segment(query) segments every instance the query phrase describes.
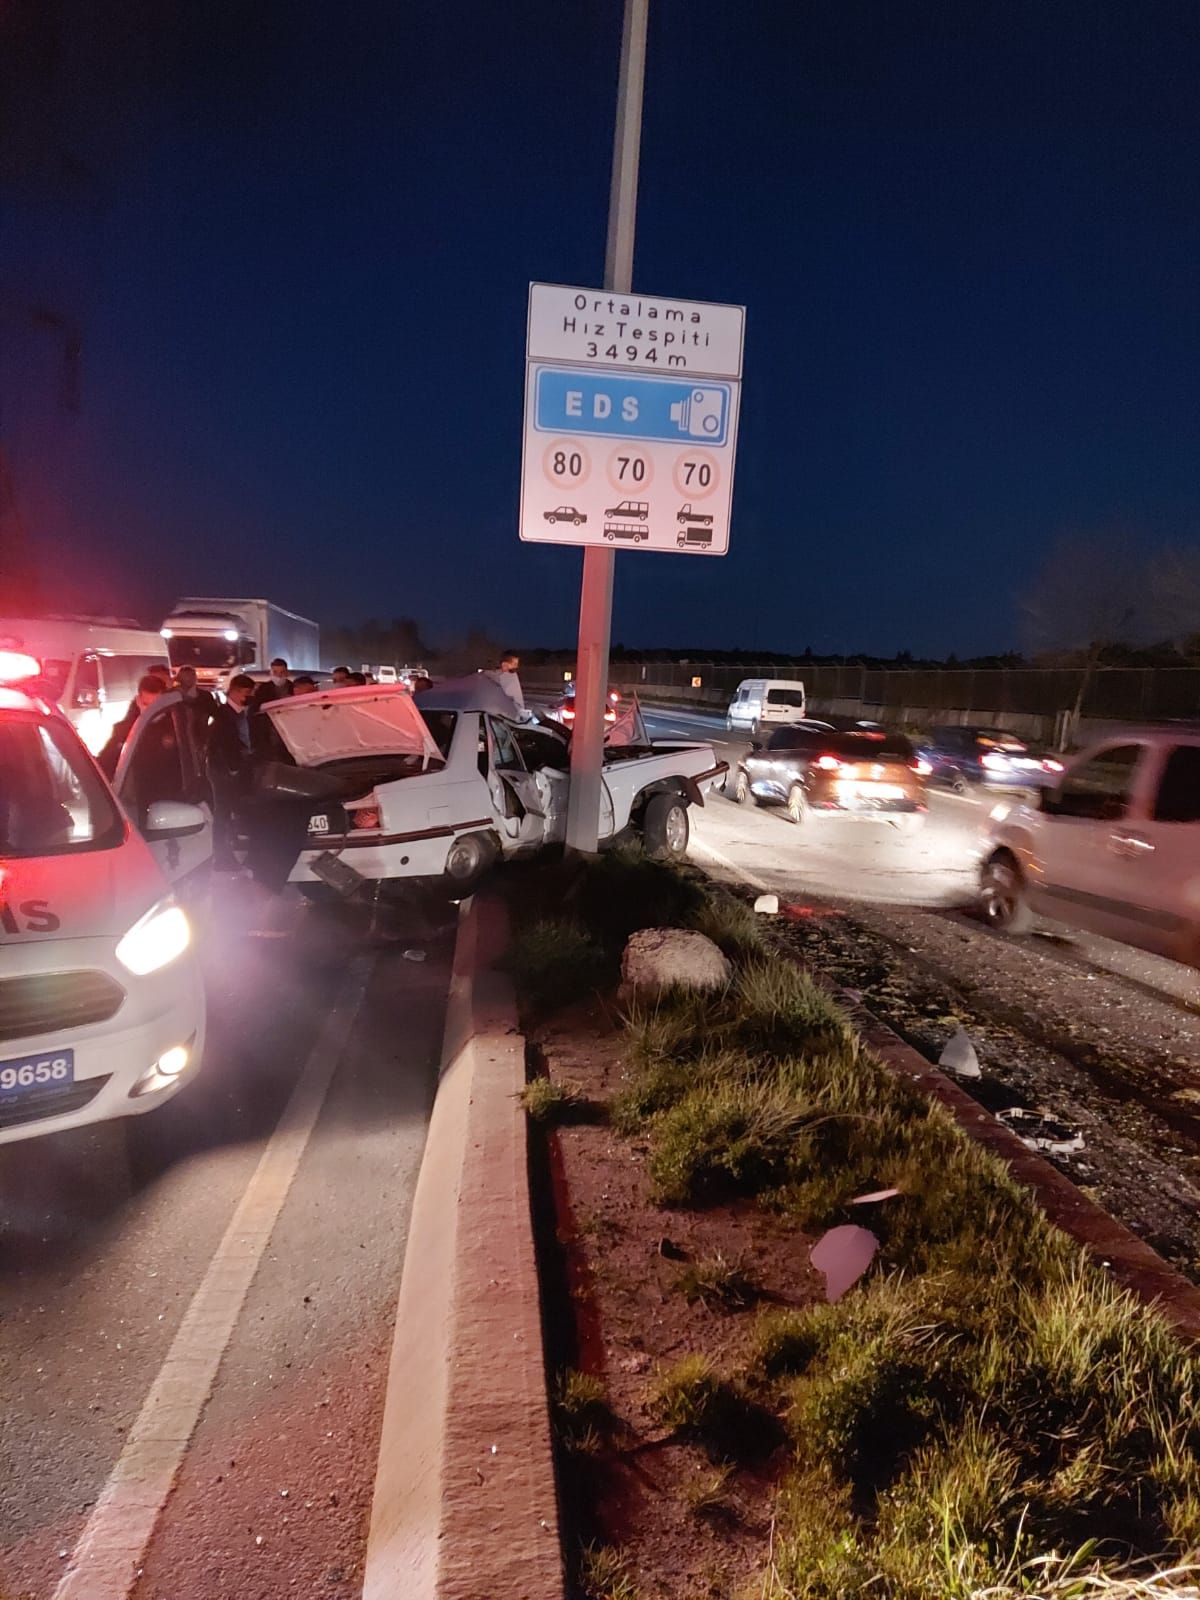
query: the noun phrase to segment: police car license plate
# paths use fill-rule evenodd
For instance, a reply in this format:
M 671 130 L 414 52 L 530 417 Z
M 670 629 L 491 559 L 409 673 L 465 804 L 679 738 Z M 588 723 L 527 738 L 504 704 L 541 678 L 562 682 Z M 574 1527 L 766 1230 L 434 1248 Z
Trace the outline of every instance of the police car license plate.
M 74 1081 L 74 1052 L 68 1048 L 8 1060 L 0 1061 L 0 1105 L 70 1087 Z
M 309 834 L 319 836 L 329 833 L 330 829 L 330 821 L 327 814 L 314 814 L 309 818 L 308 829 Z

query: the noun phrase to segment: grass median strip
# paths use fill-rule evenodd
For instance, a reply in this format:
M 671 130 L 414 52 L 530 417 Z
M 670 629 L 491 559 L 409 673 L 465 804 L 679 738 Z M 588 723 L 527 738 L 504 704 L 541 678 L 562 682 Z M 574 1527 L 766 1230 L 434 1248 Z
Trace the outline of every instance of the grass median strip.
M 555 914 L 542 907 L 518 940 L 516 963 L 528 1001 L 542 1011 L 614 985 L 623 938 L 640 926 L 687 926 L 708 934 L 734 963 L 729 985 L 706 996 L 674 990 L 624 1016 L 624 1081 L 607 1105 L 607 1134 L 643 1172 L 653 1228 L 729 1207 L 749 1248 L 760 1234 L 794 1236 L 799 1282 L 812 1238 L 847 1221 L 871 1228 L 880 1246 L 870 1273 L 834 1305 L 805 1292 L 778 1306 L 758 1295 L 740 1255 L 699 1258 L 676 1272 L 675 1285 L 691 1313 L 686 1349 L 645 1375 L 642 1415 L 699 1455 L 678 1495 L 724 1506 L 747 1463 L 770 1479 L 770 1523 L 738 1585 L 706 1591 L 766 1600 L 836 1600 L 859 1594 L 898 1600 L 1118 1594 L 1196 1595 L 1197 1575 L 1183 1570 L 1200 1546 L 1200 1363 L 1155 1313 L 1118 1288 L 1051 1224 L 999 1161 L 970 1142 L 942 1110 L 890 1075 L 861 1044 L 844 1015 L 792 964 L 773 955 L 752 912 L 696 875 L 620 852 L 589 869 Z M 618 1561 L 623 1594 L 645 1569 L 633 1536 Z M 740 1340 L 709 1347 L 733 1318 L 746 1328 Z M 647 1595 L 702 1593 L 655 1583 Z M 585 1593 L 606 1595 L 584 1572 Z M 600 1448 L 626 1449 L 615 1433 Z

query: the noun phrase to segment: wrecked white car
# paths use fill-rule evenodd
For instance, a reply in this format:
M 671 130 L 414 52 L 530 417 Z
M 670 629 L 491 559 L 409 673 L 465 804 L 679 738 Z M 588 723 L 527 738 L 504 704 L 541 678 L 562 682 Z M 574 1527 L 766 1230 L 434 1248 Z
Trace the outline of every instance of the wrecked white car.
M 321 884 L 346 888 L 349 866 L 359 880 L 436 886 L 455 898 L 465 896 L 496 861 L 529 854 L 565 839 L 571 736 L 559 727 L 500 714 L 493 684 L 469 681 L 422 693 L 419 704 L 401 685 L 350 687 L 276 701 L 264 709 L 297 766 L 274 768 L 269 784 L 274 794 L 308 802 L 307 829 L 290 880 L 305 890 Z M 689 840 L 688 806 L 703 803 L 704 792 L 723 778 L 726 768 L 707 743 L 636 743 L 606 748 L 599 831 L 603 842 L 634 832 L 652 853 L 681 859 Z

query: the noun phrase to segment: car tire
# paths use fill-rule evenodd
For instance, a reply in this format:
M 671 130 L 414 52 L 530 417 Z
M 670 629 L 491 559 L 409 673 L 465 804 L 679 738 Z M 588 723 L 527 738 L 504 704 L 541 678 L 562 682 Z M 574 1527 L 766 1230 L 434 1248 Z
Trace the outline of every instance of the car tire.
M 984 922 L 995 931 L 1012 935 L 1027 933 L 1033 926 L 1034 916 L 1029 906 L 1025 884 L 1016 860 L 1008 850 L 999 850 L 984 863 L 980 882 L 981 910 Z
M 681 797 L 671 794 L 659 794 L 651 797 L 646 807 L 642 823 L 644 847 L 648 855 L 662 859 L 683 860 L 686 856 L 690 834 L 690 827 L 686 804 Z
M 961 797 L 967 794 L 969 786 L 966 777 L 960 772 L 955 772 L 949 781 L 949 787 L 952 793 Z
M 550 515 L 547 519 L 550 525 L 552 526 L 556 524 L 556 517 Z
M 809 820 L 810 808 L 803 786 L 798 783 L 793 783 L 790 788 L 786 805 L 789 818 L 794 825 L 802 826 Z
M 577 527 L 581 525 L 583 518 L 576 516 L 578 517 L 573 518 L 573 525 Z
M 452 899 L 462 899 L 470 895 L 493 864 L 496 854 L 495 845 L 486 834 L 465 834 L 454 840 L 448 852 L 443 877 L 444 884 Z

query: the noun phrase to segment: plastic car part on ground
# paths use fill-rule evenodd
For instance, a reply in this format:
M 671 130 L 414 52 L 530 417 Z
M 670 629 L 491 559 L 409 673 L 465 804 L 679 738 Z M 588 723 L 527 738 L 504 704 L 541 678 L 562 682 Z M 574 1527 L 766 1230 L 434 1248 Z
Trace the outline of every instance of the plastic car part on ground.
M 843 1224 L 827 1231 L 812 1248 L 810 1258 L 813 1266 L 824 1275 L 826 1298 L 829 1303 L 836 1303 L 867 1271 L 879 1248 L 879 1241 L 871 1231 L 852 1224 Z
M 1015 1107 L 998 1113 L 998 1119 L 1011 1129 L 1029 1149 L 1043 1153 L 1062 1156 L 1081 1153 L 1086 1145 L 1081 1132 L 1041 1111 Z
M 969 1079 L 977 1079 L 982 1077 L 982 1072 L 974 1046 L 969 1036 L 960 1025 L 950 1037 L 939 1058 L 938 1065 L 946 1069 L 959 1077 Z

